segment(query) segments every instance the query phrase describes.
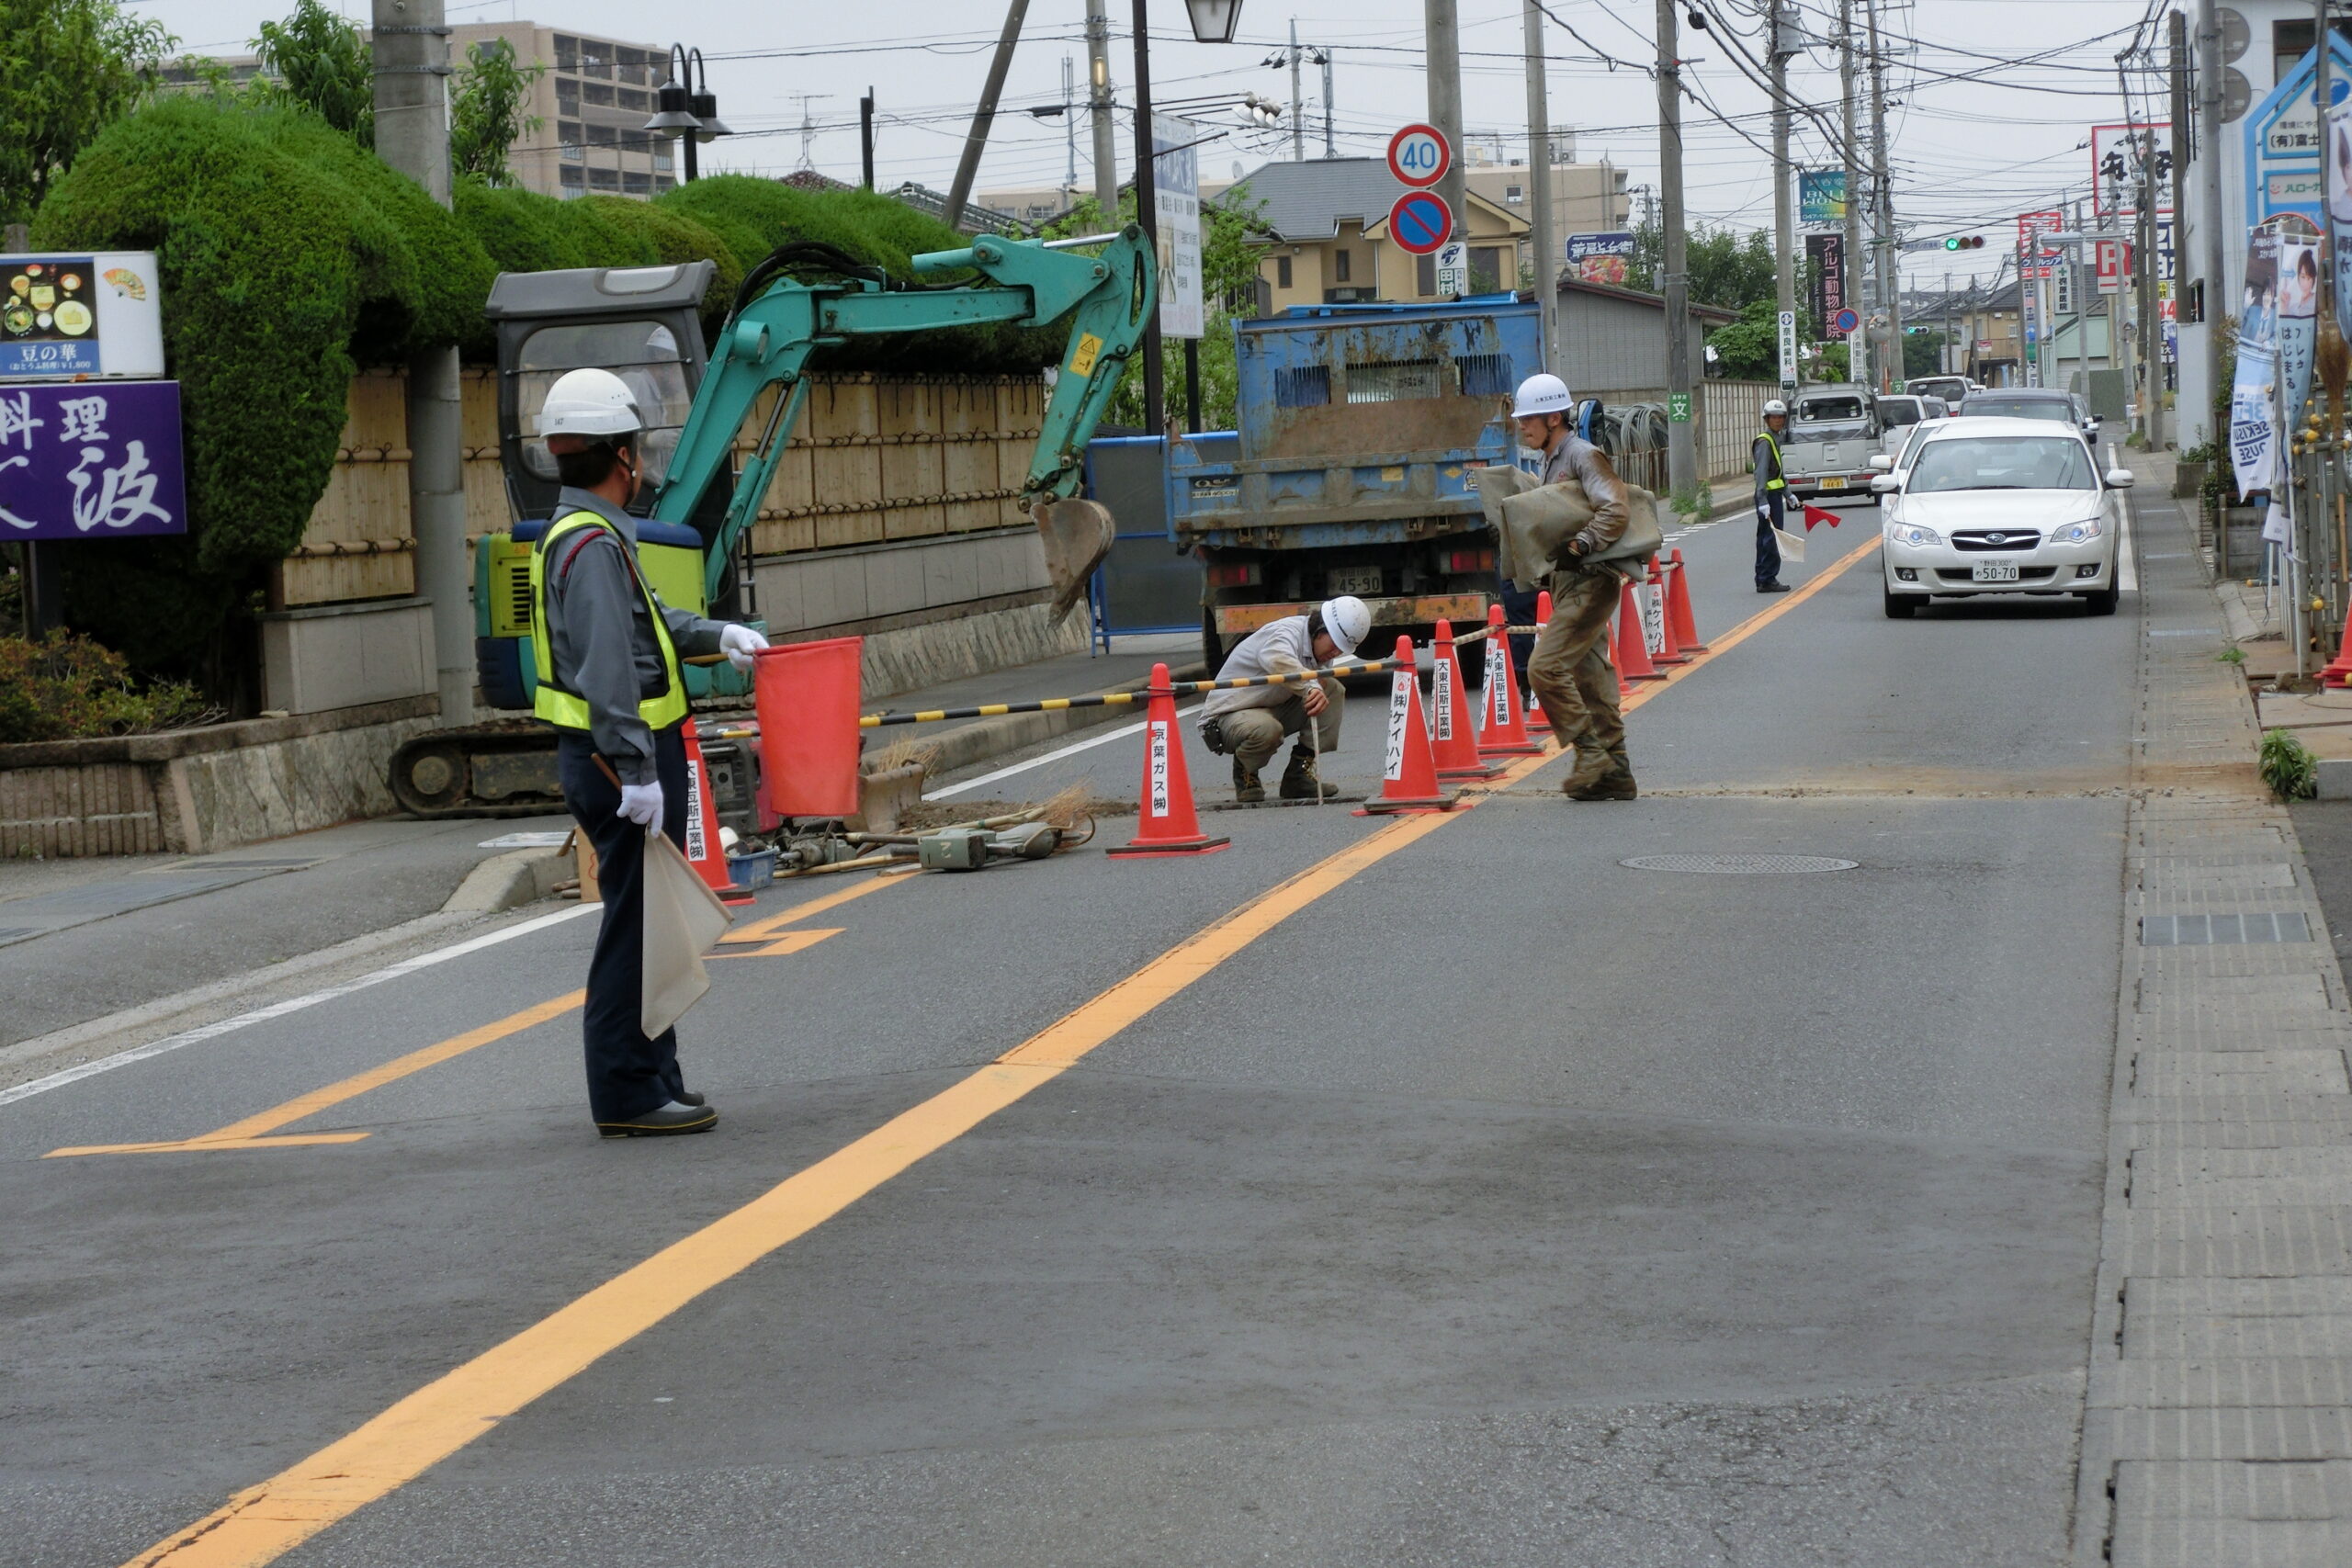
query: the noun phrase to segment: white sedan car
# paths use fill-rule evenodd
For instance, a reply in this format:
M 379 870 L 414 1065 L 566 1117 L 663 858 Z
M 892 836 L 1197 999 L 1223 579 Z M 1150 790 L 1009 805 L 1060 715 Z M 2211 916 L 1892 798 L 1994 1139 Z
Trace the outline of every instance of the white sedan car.
M 1883 505 L 1884 612 L 1889 618 L 1906 618 L 1935 597 L 2001 593 L 2079 596 L 2091 615 L 2112 615 L 2119 602 L 2117 566 L 2123 503 L 2119 492 L 2132 486 L 2132 475 L 2120 468 L 2100 475 L 2090 446 L 2074 430 L 2040 421 L 1962 417 L 1929 426 L 1904 454 L 1901 470 L 1872 480 Z

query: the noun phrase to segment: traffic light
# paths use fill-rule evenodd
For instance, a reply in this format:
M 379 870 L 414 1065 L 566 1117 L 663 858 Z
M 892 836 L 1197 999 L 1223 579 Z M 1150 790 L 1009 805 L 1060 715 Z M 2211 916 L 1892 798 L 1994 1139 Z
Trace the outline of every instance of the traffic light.
M 1943 247 L 1947 252 L 1978 249 L 1984 247 L 1985 240 L 1982 235 L 1947 237 L 1942 241 Z

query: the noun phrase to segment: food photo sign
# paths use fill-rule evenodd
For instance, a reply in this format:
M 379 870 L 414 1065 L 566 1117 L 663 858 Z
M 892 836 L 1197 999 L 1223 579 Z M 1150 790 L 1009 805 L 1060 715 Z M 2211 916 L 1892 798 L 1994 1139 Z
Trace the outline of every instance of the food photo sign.
M 152 253 L 95 252 L 0 255 L 0 382 L 85 378 L 153 378 L 164 374 L 160 301 L 155 258 Z

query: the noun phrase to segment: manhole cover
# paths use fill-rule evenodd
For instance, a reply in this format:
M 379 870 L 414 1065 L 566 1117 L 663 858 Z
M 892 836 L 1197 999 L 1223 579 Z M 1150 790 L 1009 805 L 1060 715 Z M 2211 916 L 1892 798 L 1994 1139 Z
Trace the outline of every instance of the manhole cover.
M 1738 854 L 1673 853 L 1635 857 L 1621 861 L 1622 866 L 1639 870 L 1702 874 L 1792 874 L 1841 871 L 1857 868 L 1858 862 L 1825 857 L 1782 854 Z

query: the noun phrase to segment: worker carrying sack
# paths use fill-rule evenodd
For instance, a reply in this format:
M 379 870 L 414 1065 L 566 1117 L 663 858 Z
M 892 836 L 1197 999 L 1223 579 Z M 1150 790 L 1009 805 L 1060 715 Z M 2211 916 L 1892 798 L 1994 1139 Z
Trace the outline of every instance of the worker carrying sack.
M 1582 485 L 1572 480 L 1545 485 L 1525 471 L 1510 467 L 1494 466 L 1470 471 L 1470 479 L 1479 493 L 1483 511 L 1498 539 L 1498 570 L 1506 580 L 1527 591 L 1546 582 L 1562 543 L 1589 525 L 1595 515 Z M 1617 543 L 1585 558 L 1586 563 L 1646 560 L 1664 545 L 1653 493 L 1627 483 L 1628 524 Z

